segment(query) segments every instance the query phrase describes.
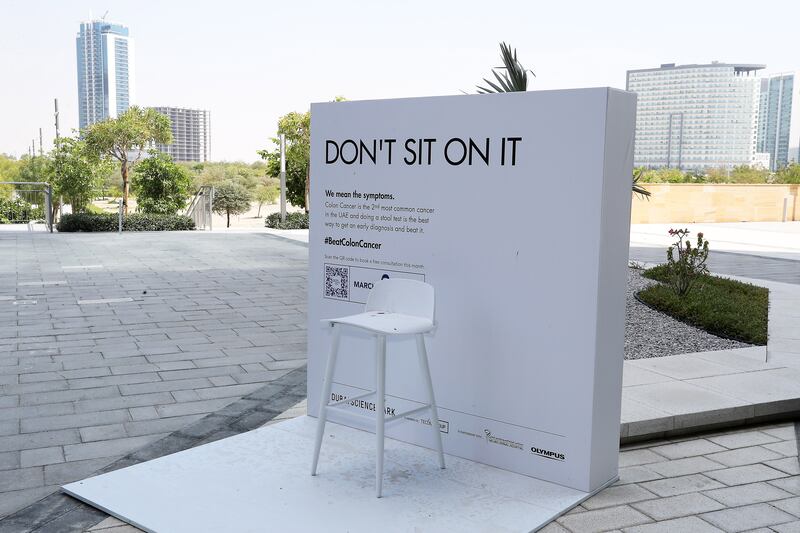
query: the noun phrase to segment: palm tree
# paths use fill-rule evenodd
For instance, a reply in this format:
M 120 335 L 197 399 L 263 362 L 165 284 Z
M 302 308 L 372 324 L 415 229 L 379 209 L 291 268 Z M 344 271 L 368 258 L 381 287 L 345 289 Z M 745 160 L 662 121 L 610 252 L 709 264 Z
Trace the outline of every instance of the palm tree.
M 528 71 L 535 77 L 533 71 L 524 68 L 517 58 L 516 48 L 512 51 L 511 46 L 501 41 L 500 46 L 501 56 L 504 66 L 493 68 L 492 72 L 498 84 L 488 79 L 484 78 L 484 82 L 490 87 L 477 86 L 478 94 L 483 94 L 509 92 L 523 92 L 527 90 L 528 82 Z M 506 71 L 499 74 L 498 70 Z

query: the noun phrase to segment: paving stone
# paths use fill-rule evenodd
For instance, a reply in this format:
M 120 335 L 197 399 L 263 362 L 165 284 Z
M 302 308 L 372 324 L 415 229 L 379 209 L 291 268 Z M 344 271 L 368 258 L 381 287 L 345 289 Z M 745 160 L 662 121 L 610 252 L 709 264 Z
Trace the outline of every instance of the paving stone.
M 792 476 L 785 478 L 772 480 L 768 482 L 769 484 L 796 495 L 800 495 L 800 476 Z
M 93 474 L 114 460 L 114 457 L 109 458 L 103 458 L 65 462 L 58 464 L 46 465 L 44 468 L 45 484 L 50 485 L 60 485 L 83 479 Z
M 179 430 L 193 423 L 207 415 L 201 413 L 189 415 L 128 422 L 124 424 L 126 431 L 129 436 L 139 436 L 165 433 Z
M 675 477 L 725 468 L 726 466 L 702 456 L 696 456 L 673 460 L 647 464 L 647 468 L 665 477 Z
M 57 485 L 46 485 L 26 489 L 14 490 L 3 492 L 0 502 L 0 517 L 3 517 L 20 508 L 28 504 L 39 500 L 48 495 L 60 489 Z
M 131 416 L 132 420 L 145 420 L 154 419 L 159 417 L 158 413 L 154 406 L 147 406 L 143 407 L 134 407 L 129 409 Z
M 780 533 L 800 533 L 800 521 L 794 521 L 783 524 L 773 525 L 770 529 L 775 532 Z
M 20 452 L 16 451 L 10 452 L 0 452 L 0 470 L 4 470 L 15 469 L 20 468 Z
M 7 451 L 14 451 L 75 443 L 80 442 L 80 437 L 77 429 L 69 429 L 65 430 L 51 431 L 15 435 L 3 437 L 0 437 L 0 452 Z
M 671 497 L 654 499 L 631 504 L 631 506 L 657 521 L 661 521 L 718 510 L 725 507 L 723 504 L 700 493 L 689 493 Z
M 757 503 L 761 503 L 791 497 L 792 493 L 780 489 L 770 484 L 763 482 L 755 483 L 717 489 L 707 491 L 703 493 L 729 507 L 735 507 Z
M 107 440 L 85 443 L 68 445 L 64 446 L 65 457 L 67 461 L 81 461 L 79 460 L 113 457 L 123 455 L 143 446 L 156 439 L 164 436 L 164 434 L 158 434 L 154 435 L 150 435 Z
M 224 398 L 222 399 L 206 400 L 194 402 L 177 403 L 168 405 L 163 405 L 156 407 L 158 412 L 161 417 L 170 417 L 190 414 L 207 413 L 216 411 L 235 401 L 230 398 Z
M 721 510 L 703 514 L 699 517 L 724 530 L 731 532 L 738 532 L 790 522 L 795 520 L 794 516 L 765 503 Z
M 75 428 L 100 425 L 119 422 L 124 422 L 129 420 L 129 414 L 127 410 L 122 409 L 118 410 L 113 410 L 87 413 L 31 418 L 21 420 L 21 431 L 25 433 L 46 431 L 70 428 Z
M 754 446 L 750 447 L 744 447 L 724 452 L 713 453 L 706 456 L 709 459 L 729 467 L 746 465 L 769 461 L 775 459 L 779 459 L 783 456 L 778 453 L 761 446 Z
M 128 435 L 123 424 L 109 424 L 111 425 L 106 425 L 87 427 L 83 427 L 79 429 L 80 434 L 83 442 L 89 442 L 103 440 L 115 439 L 127 437 Z
M 796 517 L 800 517 L 800 497 L 796 497 L 792 498 L 771 502 L 772 505 L 782 510 L 795 516 Z
M 22 468 L 11 471 L 4 471 L 0 478 L 0 491 L 4 492 L 8 491 L 26 489 L 37 487 L 44 485 L 43 466 L 35 466 L 37 467 Z
M 702 474 L 694 474 L 672 478 L 668 478 L 641 483 L 641 486 L 654 493 L 660 496 L 665 497 L 688 493 L 708 490 L 723 487 L 723 484 Z
M 629 484 L 627 485 L 613 486 L 606 489 L 589 499 L 583 502 L 582 505 L 585 509 L 590 510 L 621 505 L 648 499 L 655 498 L 656 495 L 635 484 Z
M 796 475 L 800 474 L 800 463 L 796 457 L 787 457 L 786 458 L 778 459 L 764 462 L 765 465 L 782 471 L 791 475 Z
M 793 440 L 789 441 L 784 441 L 766 444 L 762 446 L 766 448 L 776 452 L 780 453 L 785 456 L 798 456 L 798 452 L 797 441 Z
M 793 424 L 786 424 L 776 427 L 765 428 L 761 431 L 764 433 L 772 436 L 780 440 L 789 440 L 795 438 L 795 429 Z
M 39 448 L 20 451 L 20 466 L 23 468 L 39 466 L 64 462 L 64 454 L 62 446 Z
M 712 533 L 724 532 L 720 529 L 697 517 L 691 517 L 680 518 L 628 528 L 625 528 L 625 533 Z
M 730 449 L 755 446 L 780 440 L 775 436 L 765 432 L 759 431 L 748 431 L 744 432 L 738 431 L 731 433 L 712 437 L 708 437 L 708 440 L 715 443 Z
M 746 484 L 774 479 L 787 476 L 784 472 L 774 469 L 762 464 L 754 464 L 707 472 L 706 475 L 729 486 Z
M 617 528 L 624 528 L 652 522 L 648 517 L 632 508 L 628 506 L 621 506 L 589 511 L 563 516 L 557 522 L 572 531 L 579 531 L 585 533 L 591 533 L 611 530 Z
M 725 448 L 706 439 L 696 439 L 688 441 L 664 445 L 652 448 L 652 451 L 662 455 L 670 459 L 678 459 L 687 457 L 703 455 L 727 450 Z

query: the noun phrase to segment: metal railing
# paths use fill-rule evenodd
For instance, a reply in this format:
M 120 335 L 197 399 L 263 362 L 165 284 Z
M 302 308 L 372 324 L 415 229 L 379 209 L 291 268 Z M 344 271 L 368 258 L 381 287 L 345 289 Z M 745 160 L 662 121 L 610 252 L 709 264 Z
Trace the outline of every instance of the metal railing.
M 214 190 L 213 186 L 202 186 L 195 194 L 186 211 L 186 215 L 193 219 L 197 229 L 208 229 L 210 232 L 213 228 L 212 217 L 213 219 L 213 208 Z
M 30 182 L 0 181 L 0 187 L 5 185 L 13 187 L 10 200 L 0 203 L 0 223 L 27 224 L 32 230 L 32 224 L 41 220 L 46 224 L 48 231 L 53 232 L 53 218 L 52 185 L 47 182 Z

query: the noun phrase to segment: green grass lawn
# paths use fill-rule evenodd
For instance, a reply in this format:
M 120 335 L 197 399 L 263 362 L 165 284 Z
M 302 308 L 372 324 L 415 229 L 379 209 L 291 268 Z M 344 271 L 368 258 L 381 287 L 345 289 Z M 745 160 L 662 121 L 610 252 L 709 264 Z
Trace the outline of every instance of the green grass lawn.
M 716 335 L 756 345 L 767 345 L 768 314 L 768 289 L 727 279 L 706 275 L 701 276 L 688 294 L 678 297 L 667 284 L 667 266 L 661 265 L 644 271 L 642 275 L 647 278 L 662 282 L 640 291 L 637 296 L 644 302 L 667 315 Z

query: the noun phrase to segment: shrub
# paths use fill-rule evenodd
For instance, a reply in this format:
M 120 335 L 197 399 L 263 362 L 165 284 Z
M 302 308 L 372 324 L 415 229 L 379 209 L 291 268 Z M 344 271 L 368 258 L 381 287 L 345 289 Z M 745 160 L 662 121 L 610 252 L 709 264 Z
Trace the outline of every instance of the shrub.
M 39 206 L 35 207 L 31 204 L 19 198 L 13 200 L 0 198 L 0 223 L 25 223 L 32 220 L 43 220 L 45 216 L 43 207 Z
M 295 212 L 291 213 L 287 213 L 285 222 L 281 222 L 280 217 L 280 213 L 274 213 L 266 217 L 265 222 L 265 227 L 276 229 L 308 229 L 309 225 L 309 218 L 307 213 L 303 212 Z
M 166 231 L 195 230 L 195 224 L 191 218 L 181 215 L 152 215 L 135 213 L 129 215 L 123 219 L 123 231 Z M 78 213 L 63 215 L 57 225 L 58 232 L 109 232 L 118 230 L 118 215 L 111 213 L 105 214 Z
M 678 296 L 668 285 L 671 275 L 667 265 L 660 265 L 643 272 L 642 276 L 664 283 L 651 286 L 638 293 L 637 297 L 646 304 L 678 320 L 685 322 L 715 335 L 757 345 L 767 344 L 768 320 L 768 289 L 706 274 L 698 276 L 695 289 L 683 296 Z
M 709 273 L 705 264 L 709 253 L 708 242 L 704 240 L 702 231 L 697 234 L 697 245 L 693 248 L 687 236 L 691 232 L 687 229 L 674 230 L 670 229 L 669 234 L 679 238 L 667 251 L 667 271 L 669 275 L 669 283 L 676 295 L 683 296 L 689 292 L 699 276 Z M 677 260 L 673 252 L 677 251 Z
M 185 168 L 174 163 L 170 156 L 154 151 L 150 151 L 150 156 L 142 161 L 135 167 L 131 184 L 137 199 L 137 210 L 149 214 L 173 215 L 185 207 L 191 181 L 190 174 Z

